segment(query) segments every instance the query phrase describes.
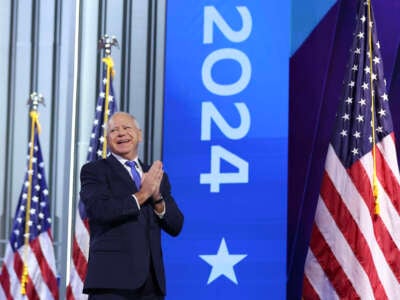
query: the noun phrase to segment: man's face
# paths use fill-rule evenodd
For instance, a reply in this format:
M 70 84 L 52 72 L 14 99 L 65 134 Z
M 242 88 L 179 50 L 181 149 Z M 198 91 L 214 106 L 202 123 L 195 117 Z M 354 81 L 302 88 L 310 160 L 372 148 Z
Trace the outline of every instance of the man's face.
M 138 145 L 142 140 L 141 130 L 136 126 L 134 121 L 129 115 L 117 113 L 112 118 L 108 125 L 108 130 L 107 139 L 108 145 L 111 151 L 116 154 L 124 158 L 129 160 L 133 160 L 137 155 Z

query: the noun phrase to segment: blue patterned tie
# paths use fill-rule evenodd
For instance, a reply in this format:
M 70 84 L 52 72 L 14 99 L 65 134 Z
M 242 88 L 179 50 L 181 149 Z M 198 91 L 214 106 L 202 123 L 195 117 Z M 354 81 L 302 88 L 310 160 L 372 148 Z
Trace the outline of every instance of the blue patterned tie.
M 133 179 L 138 189 L 140 189 L 141 185 L 141 178 L 139 173 L 137 169 L 136 168 L 136 162 L 134 161 L 126 161 L 126 163 L 124 163 L 130 167 L 130 168 Z

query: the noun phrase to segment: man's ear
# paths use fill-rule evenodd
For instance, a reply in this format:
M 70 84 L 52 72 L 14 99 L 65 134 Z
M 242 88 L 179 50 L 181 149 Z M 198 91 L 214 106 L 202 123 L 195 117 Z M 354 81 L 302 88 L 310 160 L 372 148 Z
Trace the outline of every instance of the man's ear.
M 142 134 L 142 130 L 140 129 L 138 129 L 138 141 L 141 142 L 142 142 L 143 139 Z

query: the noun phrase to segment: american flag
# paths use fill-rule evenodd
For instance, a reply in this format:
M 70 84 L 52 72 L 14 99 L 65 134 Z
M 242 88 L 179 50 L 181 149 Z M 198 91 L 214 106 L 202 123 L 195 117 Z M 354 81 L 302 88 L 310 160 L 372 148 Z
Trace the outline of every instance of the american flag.
M 303 286 L 303 299 L 400 299 L 400 181 L 392 122 L 383 71 L 383 66 L 372 9 L 369 2 L 360 1 L 356 28 L 351 53 L 348 76 L 345 82 L 345 90 L 336 117 L 336 129 L 329 145 L 310 243 L 305 264 Z M 374 197 L 374 185 L 377 189 L 377 203 Z
M 14 219 L 10 239 L 7 245 L 3 264 L 0 277 L 0 299 L 59 299 L 59 293 L 51 227 L 51 223 L 48 194 L 48 190 L 45 177 L 45 173 L 37 126 L 36 122 L 32 129 L 33 133 L 33 142 L 29 142 L 27 168 Z M 27 267 L 27 274 L 25 287 L 26 295 L 21 294 L 21 284 L 23 276 L 24 266 Z M 29 242 L 25 241 L 25 237 L 29 238 Z
M 68 284 L 66 294 L 68 300 L 77 299 L 87 299 L 86 295 L 82 294 L 83 284 L 84 280 L 85 280 L 89 248 L 89 230 L 88 221 L 83 203 L 79 200 L 75 220 L 75 234 L 73 240 L 71 269 L 69 285 Z M 105 123 L 106 97 L 107 75 L 107 69 L 105 69 L 103 75 L 103 80 L 101 86 L 101 90 L 98 98 L 93 125 L 92 132 L 90 138 L 90 143 L 87 155 L 87 162 L 103 158 L 103 145 L 105 142 Z M 116 110 L 116 105 L 114 97 L 114 92 L 112 84 L 112 76 L 109 76 L 110 80 L 108 102 L 108 119 Z

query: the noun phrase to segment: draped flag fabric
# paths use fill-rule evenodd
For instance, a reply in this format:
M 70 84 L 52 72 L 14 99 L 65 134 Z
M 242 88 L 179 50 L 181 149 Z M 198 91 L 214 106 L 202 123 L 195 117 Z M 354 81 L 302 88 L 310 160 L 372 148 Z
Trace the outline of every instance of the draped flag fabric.
M 31 141 L 28 148 L 28 166 L 17 206 L 11 234 L 9 242 L 6 247 L 5 255 L 0 277 L 0 299 L 59 299 L 59 293 L 51 227 L 51 223 L 47 184 L 46 183 L 44 165 L 39 139 L 37 122 L 33 122 L 31 137 Z M 27 272 L 24 276 L 24 268 Z M 21 293 L 25 289 L 25 295 Z M 25 285 L 20 283 L 25 281 Z
M 303 287 L 303 299 L 400 299 L 400 216 L 400 184 L 393 129 L 379 44 L 372 9 L 369 1 L 361 1 L 357 17 L 357 22 L 350 59 L 348 76 L 345 80 L 344 94 L 336 116 L 336 127 L 328 149 L 310 243 L 305 263 Z
M 79 200 L 75 221 L 75 234 L 73 239 L 71 268 L 70 281 L 66 292 L 68 300 L 76 299 L 77 300 L 86 299 L 86 295 L 82 294 L 83 284 L 86 274 L 89 246 L 89 231 L 88 222 L 83 203 Z M 107 75 L 107 69 L 105 69 L 100 93 L 98 98 L 90 141 L 87 157 L 87 162 L 103 158 L 103 145 L 105 141 L 105 131 L 106 117 L 105 113 L 107 110 L 107 120 L 116 110 L 116 104 L 114 98 L 114 92 L 112 84 L 112 76 Z M 107 76 L 110 80 L 110 83 L 107 89 Z M 106 101 L 106 93 L 109 92 L 108 101 Z M 106 58 L 111 60 L 110 57 Z

